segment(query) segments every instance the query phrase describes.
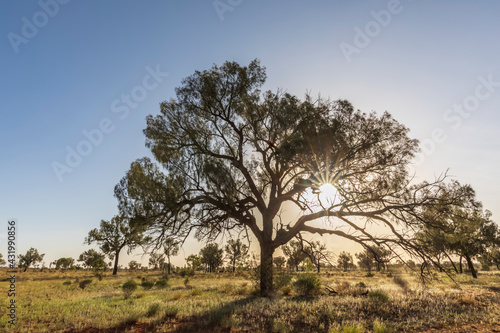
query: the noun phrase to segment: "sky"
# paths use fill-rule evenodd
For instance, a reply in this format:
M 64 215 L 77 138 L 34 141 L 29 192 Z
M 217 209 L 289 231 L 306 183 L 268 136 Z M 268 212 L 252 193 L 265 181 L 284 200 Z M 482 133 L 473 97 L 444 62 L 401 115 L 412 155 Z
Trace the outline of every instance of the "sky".
M 477 2 L 461 0 L 342 1 L 310 0 L 247 0 L 137 1 L 123 0 L 97 1 L 41 0 L 37 1 L 5 1 L 0 4 L 0 95 L 1 99 L 0 136 L 0 253 L 6 254 L 7 220 L 16 219 L 18 223 L 18 253 L 25 253 L 31 246 L 45 254 L 46 264 L 60 257 L 76 257 L 91 246 L 84 245 L 84 237 L 104 219 L 108 220 L 118 212 L 113 189 L 135 159 L 149 155 L 142 132 L 147 114 L 159 114 L 159 103 L 175 96 L 174 91 L 185 77 L 225 61 L 235 61 L 244 66 L 257 57 L 267 69 L 266 90 L 283 89 L 302 98 L 306 92 L 334 99 L 346 99 L 362 111 L 390 112 L 397 120 L 410 128 L 410 137 L 420 139 L 423 149 L 413 165 L 418 180 L 431 180 L 446 171 L 462 183 L 472 185 L 480 199 L 498 223 L 500 215 L 499 192 L 500 132 L 497 128 L 500 120 L 500 23 L 498 17 L 500 2 L 489 0 Z M 172 262 L 182 266 L 187 255 L 198 252 L 202 245 L 191 239 Z M 333 251 L 357 249 L 351 244 L 333 237 L 324 240 Z M 138 251 L 129 256 L 123 255 L 119 263 L 125 265 L 132 259 L 147 262 Z

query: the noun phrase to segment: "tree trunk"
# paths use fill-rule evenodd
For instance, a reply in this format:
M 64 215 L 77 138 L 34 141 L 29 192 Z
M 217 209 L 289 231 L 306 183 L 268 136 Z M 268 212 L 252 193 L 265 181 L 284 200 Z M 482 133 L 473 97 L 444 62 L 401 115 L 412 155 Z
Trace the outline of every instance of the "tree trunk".
M 471 258 L 467 255 L 465 257 L 469 268 L 471 271 L 473 278 L 476 278 L 477 280 L 477 273 L 473 265 Z
M 450 256 L 446 253 L 445 253 L 453 267 L 456 273 L 458 274 L 458 270 L 456 266 Z
M 463 274 L 462 258 L 462 256 L 460 256 L 459 263 L 460 274 Z
M 232 272 L 235 273 L 235 266 L 236 262 L 235 258 L 232 262 Z
M 171 269 L 170 256 L 167 256 L 168 261 L 167 268 L 167 275 L 171 275 L 170 274 Z
M 273 288 L 273 259 L 272 261 L 274 249 L 270 246 L 266 246 L 261 244 L 261 254 L 260 277 L 260 292 L 261 296 L 266 297 L 270 296 L 272 292 Z
M 112 275 L 117 275 L 118 262 L 119 258 L 119 252 L 121 251 L 116 251 L 115 256 L 114 266 Z

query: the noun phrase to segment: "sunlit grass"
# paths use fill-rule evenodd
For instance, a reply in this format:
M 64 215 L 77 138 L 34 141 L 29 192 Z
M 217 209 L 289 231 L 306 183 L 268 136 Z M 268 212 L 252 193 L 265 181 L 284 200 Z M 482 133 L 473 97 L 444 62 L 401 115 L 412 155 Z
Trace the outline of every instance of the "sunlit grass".
M 329 285 L 339 293 L 335 296 L 330 296 L 325 293 L 315 296 L 302 296 L 292 289 L 287 296 L 279 292 L 276 297 L 267 299 L 254 296 L 254 283 L 247 278 L 223 274 L 199 274 L 190 279 L 187 287 L 181 277 L 171 277 L 166 288 L 155 287 L 148 289 L 140 287 L 142 278 L 154 282 L 163 278 L 163 274 L 151 272 L 121 272 L 116 278 L 106 273 L 101 282 L 89 272 L 50 273 L 28 272 L 19 274 L 16 298 L 18 323 L 15 328 L 10 328 L 4 315 L 8 300 L 7 296 L 0 298 L 1 314 L 0 331 L 13 332 L 62 332 L 66 329 L 81 330 L 91 327 L 105 329 L 129 323 L 151 324 L 159 331 L 181 322 L 195 330 L 205 327 L 231 327 L 243 330 L 286 332 L 294 331 L 301 332 L 322 331 L 341 332 L 346 331 L 387 332 L 416 330 L 432 326 L 438 327 L 466 323 L 494 323 L 500 321 L 500 292 L 500 274 L 493 272 L 481 275 L 479 279 L 470 279 L 466 276 L 457 275 L 458 286 L 444 274 L 436 274 L 436 278 L 427 286 L 420 285 L 416 275 L 403 272 L 393 276 L 376 272 L 373 277 L 366 277 L 364 272 L 322 273 L 320 279 L 323 285 Z M 122 284 L 133 278 L 139 285 L 138 289 L 127 299 L 122 290 Z M 92 283 L 82 290 L 75 281 L 92 278 Z M 2 280 L 8 276 L 1 271 L 0 289 L 5 290 L 8 282 Z M 366 291 L 379 295 L 373 297 L 360 295 Z M 72 281 L 70 285 L 64 285 L 64 281 Z

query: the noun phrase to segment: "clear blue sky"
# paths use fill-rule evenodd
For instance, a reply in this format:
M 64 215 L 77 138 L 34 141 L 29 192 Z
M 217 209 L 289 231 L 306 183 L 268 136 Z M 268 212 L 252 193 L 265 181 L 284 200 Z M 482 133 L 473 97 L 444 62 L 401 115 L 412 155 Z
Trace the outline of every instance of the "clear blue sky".
M 5 1 L 0 4 L 1 66 L 0 173 L 0 251 L 5 254 L 7 219 L 17 217 L 19 224 L 19 253 L 33 246 L 46 254 L 46 263 L 62 256 L 77 257 L 84 249 L 83 240 L 89 230 L 98 226 L 100 219 L 110 219 L 117 211 L 113 188 L 135 159 L 148 154 L 142 133 L 146 115 L 159 113 L 159 103 L 174 96 L 174 89 L 184 77 L 229 59 L 245 64 L 257 57 L 267 67 L 268 79 L 265 89 L 281 88 L 302 97 L 306 91 L 334 98 L 346 98 L 361 110 L 382 112 L 386 110 L 411 129 L 410 135 L 427 143 L 427 153 L 414 168 L 421 179 L 431 179 L 447 169 L 463 183 L 471 183 L 479 198 L 498 220 L 500 215 L 499 193 L 500 135 L 498 128 L 500 117 L 500 3 L 494 0 L 477 2 L 461 0 L 433 1 L 428 0 L 372 1 L 220 0 L 216 9 L 213 1 L 96 1 L 43 0 L 39 1 Z M 80 144 L 80 150 L 90 152 L 59 177 L 54 173 L 54 162 L 64 164 L 69 149 L 77 150 Z M 85 137 L 83 133 L 100 127 L 109 130 L 90 149 L 81 145 Z M 187 256 L 200 248 L 191 241 L 184 249 Z M 332 248 L 338 252 L 340 243 L 333 241 Z M 183 264 L 182 255 L 174 264 Z M 149 72 L 160 71 L 155 78 Z

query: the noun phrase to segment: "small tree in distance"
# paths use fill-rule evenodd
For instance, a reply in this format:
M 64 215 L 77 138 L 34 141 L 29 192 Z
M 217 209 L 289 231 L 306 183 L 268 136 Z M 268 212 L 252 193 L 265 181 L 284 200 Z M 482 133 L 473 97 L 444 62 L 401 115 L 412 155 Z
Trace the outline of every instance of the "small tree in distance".
M 6 264 L 6 262 L 3 258 L 3 256 L 0 252 L 0 266 L 2 266 Z
M 87 268 L 91 268 L 94 270 L 104 270 L 106 267 L 105 259 L 105 255 L 101 253 L 100 253 L 93 249 L 88 249 L 90 250 L 85 251 L 79 256 L 78 261 L 83 263 L 83 265 Z
M 221 266 L 223 262 L 223 249 L 221 249 L 217 243 L 210 243 L 200 250 L 201 263 L 207 266 L 209 272 L 216 272 L 219 266 Z
M 142 265 L 141 264 L 134 260 L 133 260 L 131 261 L 130 261 L 128 265 L 130 270 L 136 270 L 140 269 Z
M 175 240 L 175 239 L 171 237 L 167 237 L 164 242 L 163 247 L 164 253 L 167 259 L 167 274 L 170 274 L 171 270 L 171 263 L 170 259 L 173 255 L 174 256 L 178 255 L 179 249 L 179 242 Z
M 226 254 L 231 266 L 233 274 L 236 269 L 236 263 L 244 261 L 247 258 L 249 249 L 247 245 L 242 243 L 243 242 L 239 239 L 234 240 L 230 238 L 225 247 Z
M 18 257 L 19 257 L 19 267 L 24 268 L 24 272 L 32 265 L 36 265 L 42 262 L 43 258 L 45 254 L 39 254 L 37 249 L 33 248 L 30 248 L 25 255 L 20 254 Z
M 193 271 L 194 273 L 201 265 L 201 259 L 198 255 L 194 254 L 190 254 L 186 259 L 186 261 L 188 265 Z
M 127 253 L 130 254 L 133 249 L 149 241 L 149 239 L 143 236 L 144 228 L 140 226 L 129 224 L 130 220 L 119 215 L 114 217 L 109 221 L 101 220 L 100 228 L 91 230 L 85 240 L 85 242 L 89 245 L 94 242 L 100 246 L 101 251 L 107 255 L 112 260 L 114 259 L 113 275 L 117 274 L 119 256 L 122 249 L 127 247 Z
M 353 258 L 351 254 L 344 251 L 338 255 L 338 266 L 345 272 L 350 268 L 353 266 Z
M 74 265 L 75 260 L 72 258 L 59 258 L 55 263 L 56 269 L 67 269 Z
M 163 254 L 153 252 L 153 253 L 150 254 L 149 262 L 149 266 L 153 269 L 155 270 L 158 269 L 163 268 L 165 258 Z

